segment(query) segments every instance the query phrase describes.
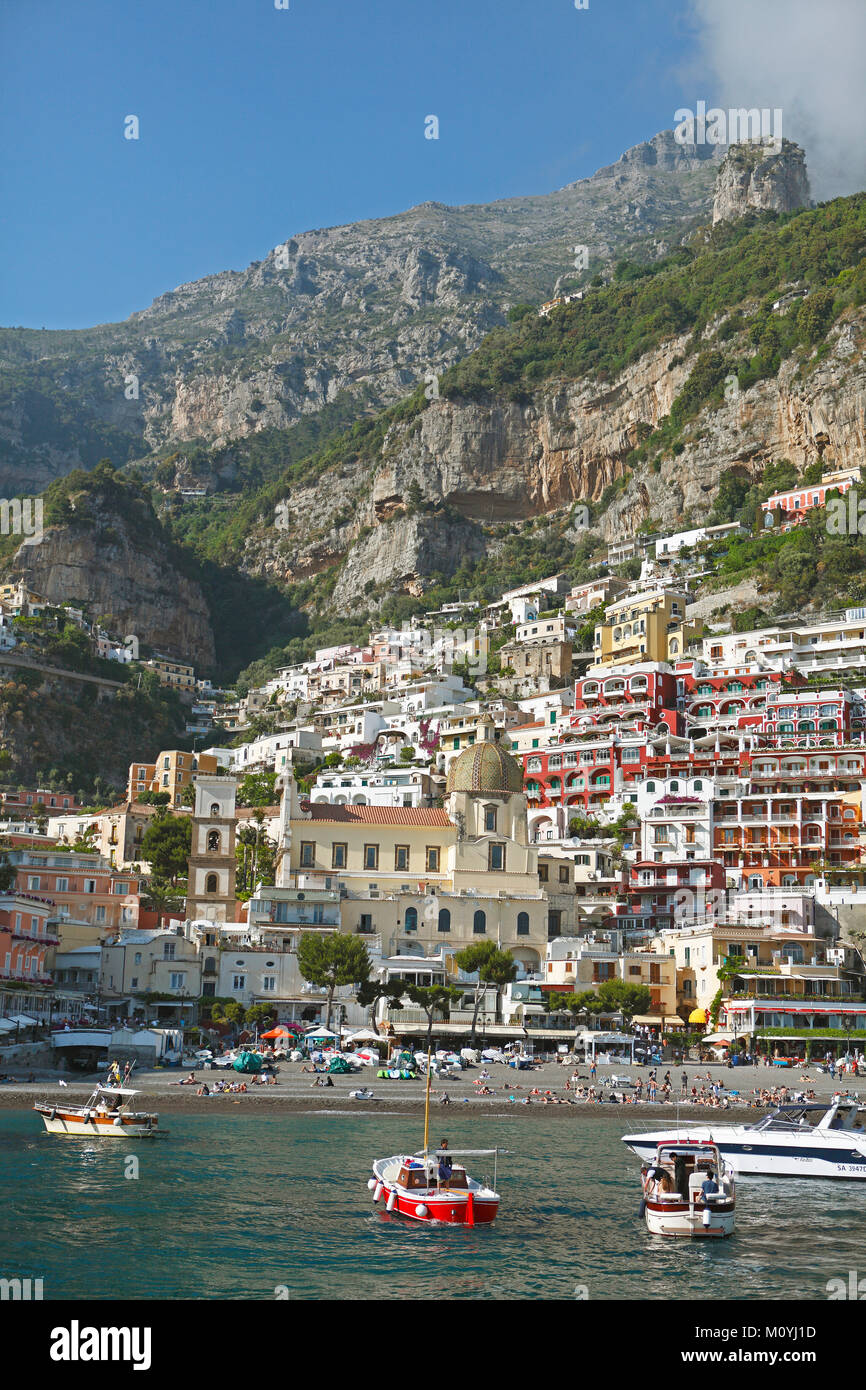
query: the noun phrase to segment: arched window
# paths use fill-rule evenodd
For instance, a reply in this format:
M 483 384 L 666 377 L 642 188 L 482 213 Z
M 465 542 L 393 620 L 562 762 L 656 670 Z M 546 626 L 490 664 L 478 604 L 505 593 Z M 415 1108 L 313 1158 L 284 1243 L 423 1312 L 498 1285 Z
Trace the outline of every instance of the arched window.
M 669 641 L 669 648 L 670 654 L 678 654 L 679 650 L 679 643 L 678 639 L 674 638 Z
M 477 935 L 485 934 L 486 930 L 486 914 L 482 909 L 475 912 L 473 920 L 473 933 Z
M 517 919 L 517 935 L 529 935 L 529 915 L 525 911 L 519 913 Z
M 221 814 L 221 809 L 219 803 L 212 803 L 210 811 L 211 816 L 219 818 Z
M 207 848 L 209 853 L 219 853 L 221 848 L 221 837 L 219 832 L 215 830 L 208 831 L 207 842 Z
M 444 908 L 439 910 L 437 928 L 439 933 L 449 933 L 451 929 L 451 915 L 449 909 Z
M 208 894 L 214 894 L 218 892 L 218 878 L 216 874 L 212 873 L 207 875 L 205 882 L 205 892 Z
M 405 919 L 405 931 L 409 932 L 417 930 L 417 909 L 413 907 L 406 908 Z

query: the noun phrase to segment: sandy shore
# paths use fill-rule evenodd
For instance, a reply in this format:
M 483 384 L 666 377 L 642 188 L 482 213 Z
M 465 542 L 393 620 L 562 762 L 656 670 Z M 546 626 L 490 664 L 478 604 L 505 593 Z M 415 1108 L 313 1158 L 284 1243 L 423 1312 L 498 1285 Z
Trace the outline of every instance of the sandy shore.
M 688 1090 L 717 1081 L 725 1088 L 730 1102 L 727 1110 L 680 1101 L 682 1067 L 658 1067 L 659 1081 L 669 1068 L 674 1086 L 672 1104 L 654 1103 L 600 1104 L 578 1099 L 575 1104 L 549 1104 L 530 1091 L 549 1091 L 561 1100 L 570 1093 L 563 1088 L 575 1068 L 549 1063 L 533 1071 L 517 1072 L 498 1064 L 487 1067 L 492 1096 L 479 1096 L 474 1082 L 484 1067 L 472 1068 L 459 1079 L 433 1080 L 430 1103 L 434 1114 L 469 1112 L 494 1115 L 536 1113 L 589 1116 L 614 1113 L 631 1116 L 662 1116 L 717 1117 L 732 1121 L 756 1113 L 749 1103 L 754 1089 L 787 1086 L 790 1091 L 813 1091 L 817 1099 L 827 1099 L 839 1090 L 866 1095 L 866 1077 L 836 1078 L 810 1071 L 687 1065 Z M 178 1086 L 185 1071 L 156 1071 L 136 1073 L 133 1084 L 141 1093 L 136 1106 L 176 1114 L 241 1113 L 251 1108 L 258 1113 L 305 1113 L 335 1111 L 422 1113 L 424 1104 L 425 1081 L 380 1081 L 371 1068 L 352 1076 L 333 1076 L 334 1087 L 316 1087 L 310 1074 L 301 1072 L 301 1064 L 283 1063 L 275 1086 L 248 1085 L 247 1093 L 197 1096 L 195 1086 Z M 83 1103 L 91 1092 L 94 1078 L 71 1081 L 61 1088 L 57 1072 L 37 1074 L 31 1083 L 23 1070 L 14 1081 L 0 1084 L 0 1109 L 27 1109 L 36 1101 Z M 647 1068 L 599 1067 L 595 1086 L 609 1095 L 611 1074 L 643 1080 L 646 1091 Z M 211 1087 L 222 1076 L 241 1081 L 236 1073 L 196 1071 L 197 1080 Z M 363 1086 L 374 1090 L 373 1101 L 351 1100 L 349 1092 Z M 590 1085 L 589 1069 L 583 1064 L 576 1068 L 582 1085 Z M 442 1091 L 448 1092 L 449 1104 L 442 1105 Z

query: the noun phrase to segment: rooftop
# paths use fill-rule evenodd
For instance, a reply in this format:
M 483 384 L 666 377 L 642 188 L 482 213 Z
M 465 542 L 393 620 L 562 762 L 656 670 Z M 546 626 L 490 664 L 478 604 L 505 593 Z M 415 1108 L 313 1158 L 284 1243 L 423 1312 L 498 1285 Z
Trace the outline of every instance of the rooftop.
M 450 827 L 452 823 L 446 811 L 441 808 L 401 807 L 361 805 L 332 805 L 325 803 L 310 804 L 309 811 L 312 820 L 325 823 L 345 823 Z

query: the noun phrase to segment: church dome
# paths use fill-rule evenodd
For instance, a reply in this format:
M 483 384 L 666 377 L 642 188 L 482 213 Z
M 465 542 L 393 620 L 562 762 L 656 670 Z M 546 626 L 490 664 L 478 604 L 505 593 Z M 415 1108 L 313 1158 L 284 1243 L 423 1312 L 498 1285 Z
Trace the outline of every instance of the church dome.
M 523 773 L 521 765 L 495 741 L 484 740 L 466 749 L 451 763 L 446 782 L 446 792 L 460 791 L 473 793 L 506 795 L 523 792 Z

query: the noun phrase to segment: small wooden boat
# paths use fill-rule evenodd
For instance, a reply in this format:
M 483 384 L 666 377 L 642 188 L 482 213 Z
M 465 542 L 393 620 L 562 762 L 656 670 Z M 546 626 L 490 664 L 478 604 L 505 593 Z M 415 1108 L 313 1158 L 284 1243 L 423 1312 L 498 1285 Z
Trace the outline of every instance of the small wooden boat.
M 424 1148 L 418 1154 L 400 1154 L 374 1161 L 372 1167 L 373 1177 L 367 1182 L 375 1203 L 384 1200 L 386 1211 L 428 1224 L 438 1222 L 471 1226 L 493 1222 L 498 1212 L 500 1197 L 496 1190 L 496 1160 L 500 1150 L 451 1150 L 445 1145 L 430 1152 L 428 1142 L 429 1137 L 431 1060 L 428 1050 L 425 1107 Z M 494 1161 L 493 1188 L 471 1178 L 462 1164 L 454 1163 L 454 1158 L 492 1156 Z
M 132 1098 L 141 1092 L 120 1086 L 98 1084 L 85 1104 L 80 1106 L 63 1103 L 37 1103 L 32 1107 L 43 1119 L 46 1130 L 50 1133 L 108 1138 L 150 1137 L 158 1133 L 158 1114 L 130 1110 L 129 1105 Z
M 463 1165 L 451 1163 L 453 1157 L 478 1156 L 497 1156 L 497 1150 L 436 1150 L 433 1154 L 397 1155 L 375 1161 L 372 1166 L 374 1176 L 367 1182 L 376 1203 L 384 1199 L 386 1211 L 426 1223 L 439 1222 L 472 1226 L 495 1221 L 501 1197 L 494 1189 L 471 1178 Z
M 723 1238 L 731 1235 L 734 1229 L 735 1209 L 734 1178 L 714 1142 L 672 1139 L 658 1144 L 655 1160 L 642 1169 L 643 1209 L 648 1230 L 654 1234 L 673 1237 Z

